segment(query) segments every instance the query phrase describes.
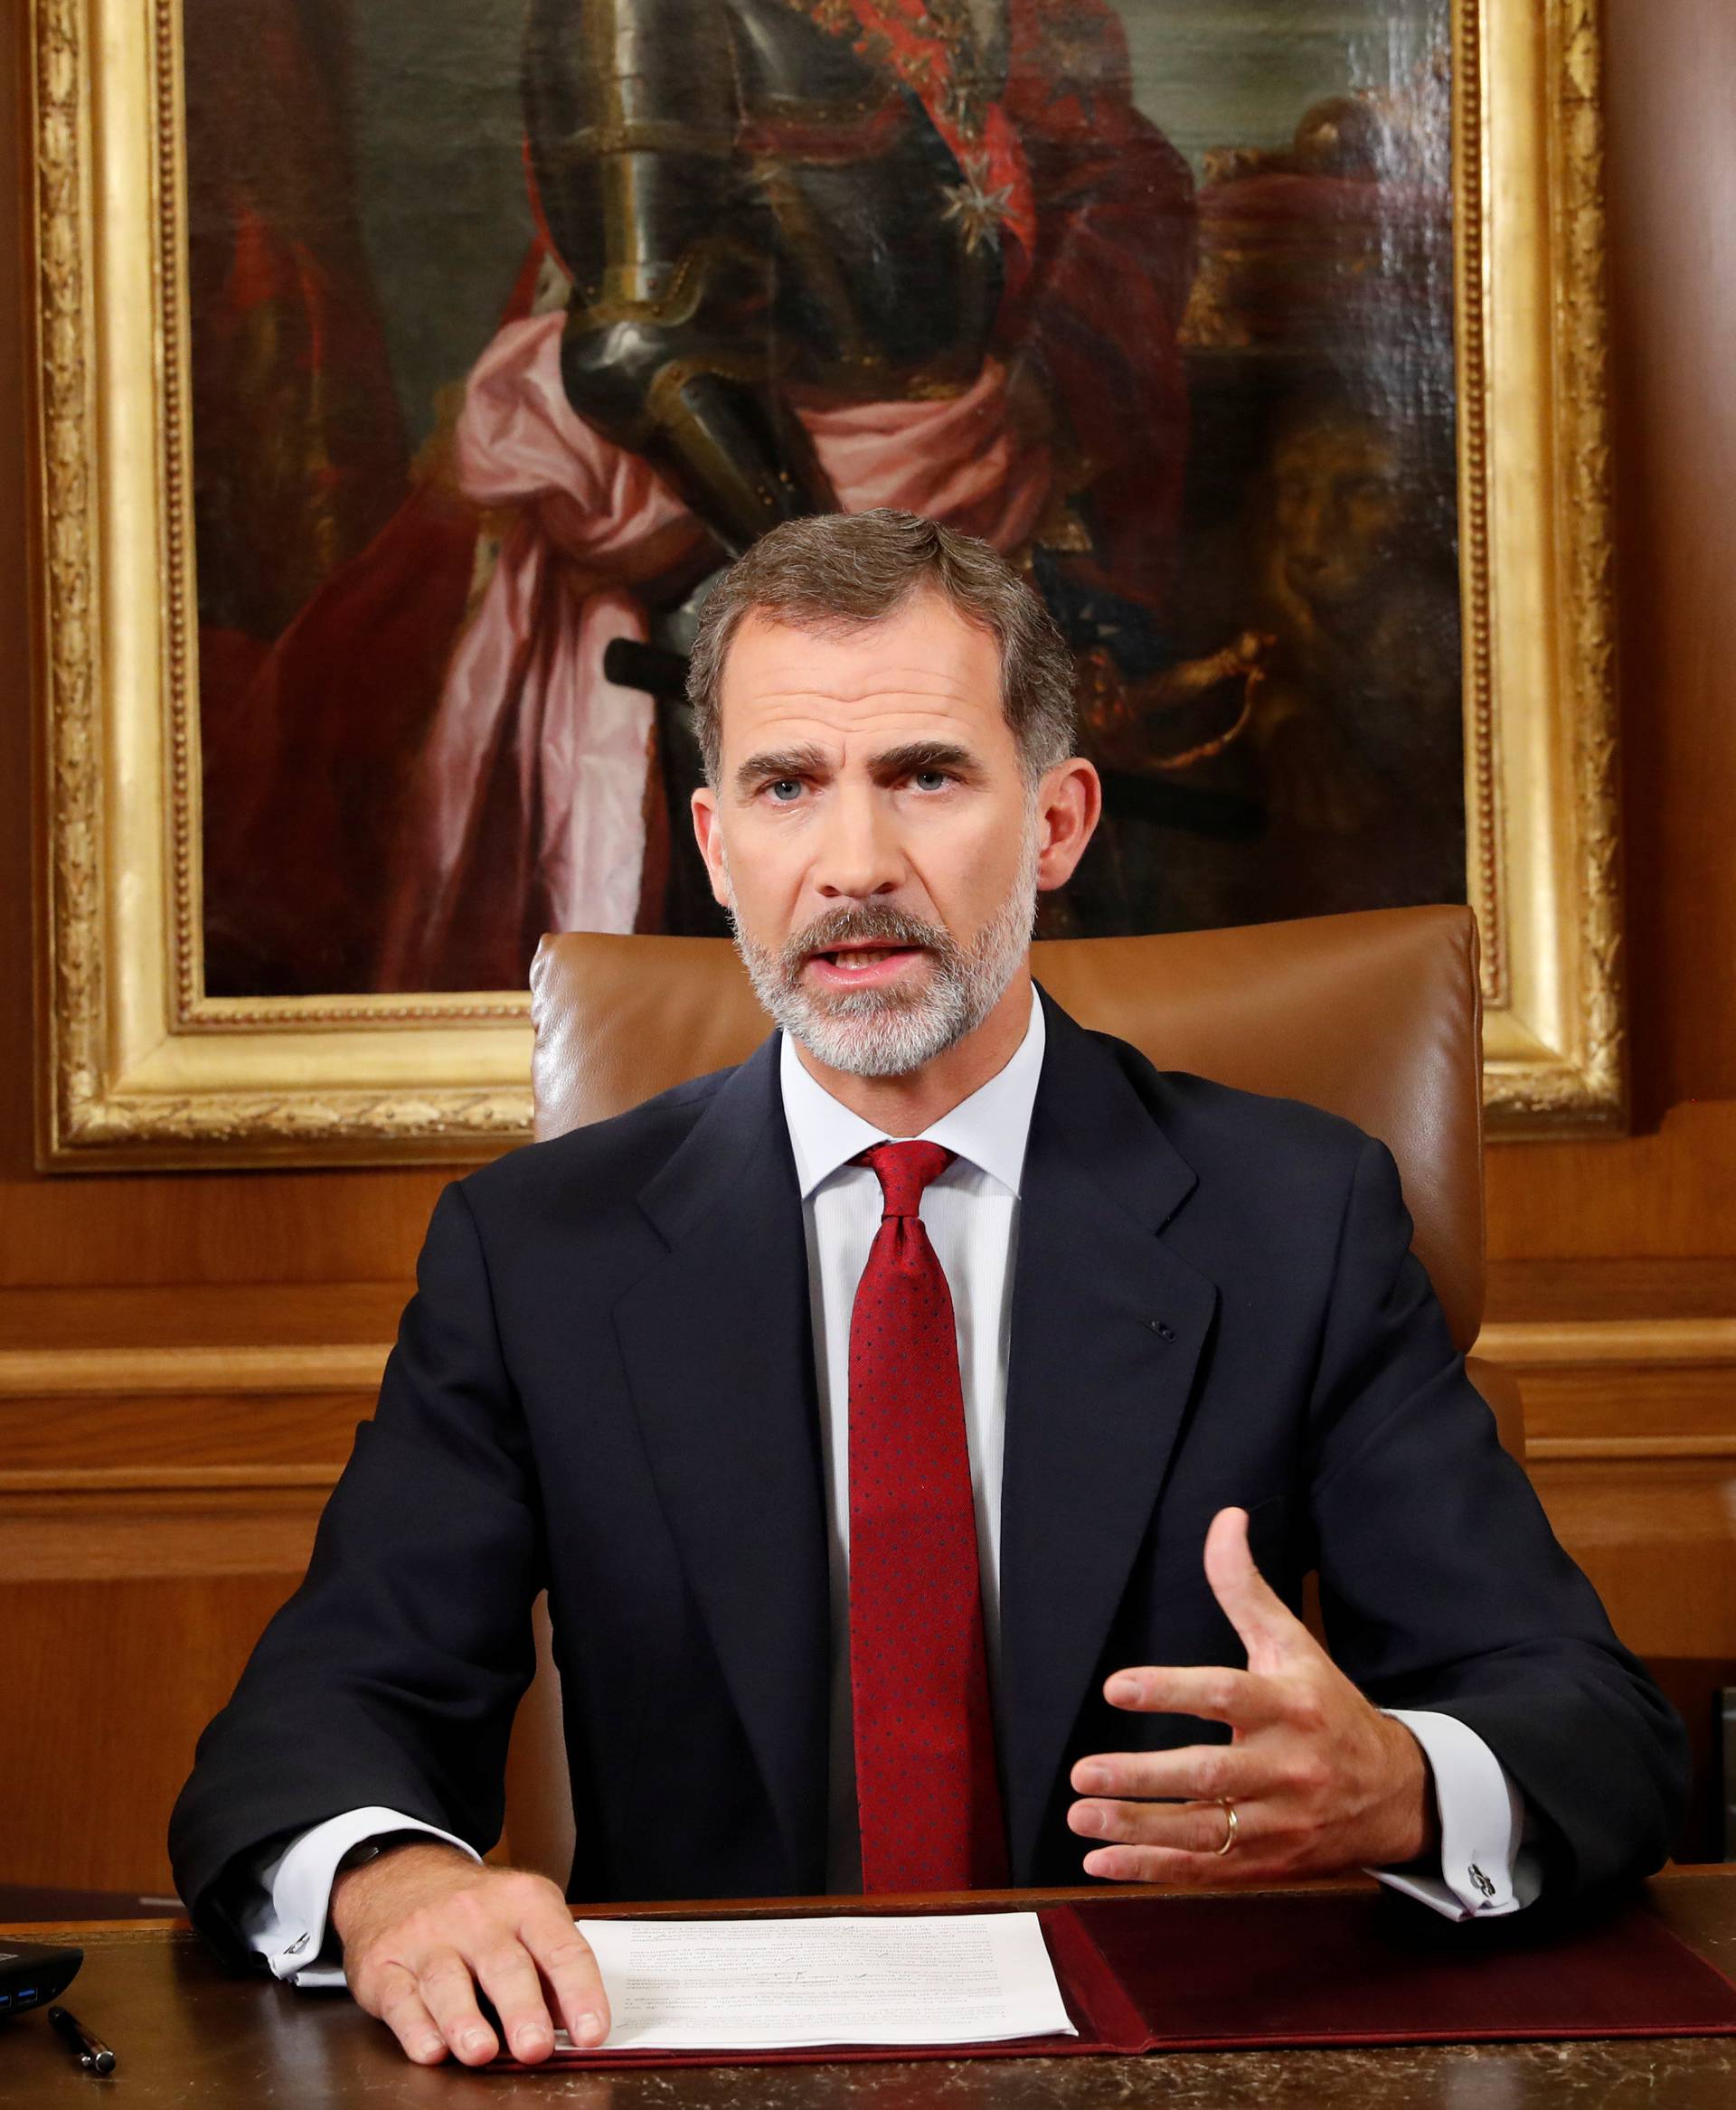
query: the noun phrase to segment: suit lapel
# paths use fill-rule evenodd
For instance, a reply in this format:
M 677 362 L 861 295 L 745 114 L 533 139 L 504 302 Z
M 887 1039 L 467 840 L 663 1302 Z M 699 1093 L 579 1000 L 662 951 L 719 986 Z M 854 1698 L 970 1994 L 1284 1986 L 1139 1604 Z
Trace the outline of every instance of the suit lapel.
M 1217 1302 L 1215 1288 L 1165 1247 L 1157 1234 L 1195 1182 L 1113 1058 L 1044 996 L 1047 1041 L 1022 1182 L 1010 1348 L 1003 1493 L 1001 1719 L 1014 1879 L 1026 1881 L 1061 1758 L 1161 1489 Z
M 670 1250 L 614 1307 L 617 1332 L 665 1511 L 785 1838 L 792 1889 L 819 1889 L 825 1852 L 829 1634 L 826 1538 L 806 1253 L 800 1201 L 782 1108 L 775 1035 L 722 1087 L 689 1135 L 639 1198 Z

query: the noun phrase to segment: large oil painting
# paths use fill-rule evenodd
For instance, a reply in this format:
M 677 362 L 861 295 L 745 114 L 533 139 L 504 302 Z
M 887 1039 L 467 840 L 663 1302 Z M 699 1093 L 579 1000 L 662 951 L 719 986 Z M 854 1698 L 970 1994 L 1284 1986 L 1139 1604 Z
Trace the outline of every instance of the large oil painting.
M 722 566 L 775 522 L 812 510 L 904 505 L 989 539 L 1025 572 L 1075 649 L 1082 742 L 1106 784 L 1106 821 L 1073 881 L 1041 907 L 1043 937 L 1201 929 L 1413 902 L 1470 901 L 1481 928 L 1490 1105 L 1512 1127 L 1608 1125 L 1622 1113 L 1598 44 L 1593 0 L 31 0 L 40 379 L 45 1163 L 476 1154 L 527 1129 L 525 971 L 543 930 L 719 934 L 687 817 L 699 766 L 682 685 L 697 611 Z
M 246 39 L 227 0 L 185 0 L 184 35 L 207 993 L 218 997 L 520 988 L 542 929 L 716 930 L 686 817 L 698 763 L 680 693 L 680 656 L 709 579 L 759 532 L 796 512 L 902 504 L 987 537 L 1025 568 L 1079 654 L 1085 742 L 1106 779 L 1108 819 L 1078 878 L 1044 909 L 1044 934 L 1103 936 L 1466 898 L 1454 412 L 1450 12 L 1440 0 L 253 0 Z

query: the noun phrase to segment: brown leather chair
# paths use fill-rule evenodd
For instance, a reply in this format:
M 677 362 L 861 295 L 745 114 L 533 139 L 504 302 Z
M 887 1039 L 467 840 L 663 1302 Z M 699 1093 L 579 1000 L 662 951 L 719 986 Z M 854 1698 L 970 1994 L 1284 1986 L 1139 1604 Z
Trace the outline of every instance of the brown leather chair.
M 1441 907 L 1386 910 L 1209 932 L 1036 944 L 1033 957 L 1037 980 L 1080 1022 L 1137 1045 L 1160 1068 L 1192 1071 L 1241 1088 L 1303 1099 L 1345 1116 L 1388 1144 L 1396 1159 L 1414 1224 L 1414 1248 L 1430 1273 L 1458 1347 L 1468 1351 L 1479 1330 L 1485 1296 L 1480 1009 L 1475 919 L 1467 908 Z M 543 938 L 532 970 L 536 1135 L 543 1139 L 617 1114 L 685 1079 L 744 1060 L 769 1029 L 731 947 L 724 940 L 571 934 Z M 507 1845 L 514 1860 L 564 1879 L 572 1829 L 546 1623 L 539 1617 L 539 1675 L 516 1724 L 508 1775 Z M 1518 1388 L 1504 1371 L 1475 1361 L 1470 1372 L 1495 1412 L 1506 1447 L 1524 1459 Z

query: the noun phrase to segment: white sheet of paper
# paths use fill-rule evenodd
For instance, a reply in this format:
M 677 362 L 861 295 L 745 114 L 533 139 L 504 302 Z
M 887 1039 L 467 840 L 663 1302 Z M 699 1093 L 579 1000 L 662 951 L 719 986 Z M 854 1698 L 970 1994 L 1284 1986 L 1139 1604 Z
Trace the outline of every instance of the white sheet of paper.
M 1029 1912 L 920 1917 L 847 1917 L 720 1921 L 578 1921 L 579 1929 L 596 1953 L 612 2012 L 610 2035 L 600 2049 L 761 2049 L 834 2044 L 909 2045 L 1001 2041 L 1047 2034 L 1073 2035 L 1037 1917 Z M 557 2033 L 558 2047 L 573 2049 L 564 2032 Z

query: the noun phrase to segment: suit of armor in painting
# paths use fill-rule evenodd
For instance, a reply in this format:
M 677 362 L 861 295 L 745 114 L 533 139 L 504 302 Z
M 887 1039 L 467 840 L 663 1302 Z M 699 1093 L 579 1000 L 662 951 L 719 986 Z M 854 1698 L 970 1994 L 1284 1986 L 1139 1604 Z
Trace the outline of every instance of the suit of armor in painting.
M 939 10 L 941 48 L 962 153 L 984 157 L 965 166 L 892 64 L 861 55 L 851 39 L 787 0 L 534 0 L 524 69 L 531 156 L 546 226 L 574 285 L 561 356 L 567 392 L 576 410 L 626 447 L 652 458 L 728 551 L 738 551 L 779 520 L 838 503 L 790 400 L 873 400 L 957 391 L 976 376 L 987 349 L 1006 277 L 981 111 L 1000 84 L 964 10 Z

